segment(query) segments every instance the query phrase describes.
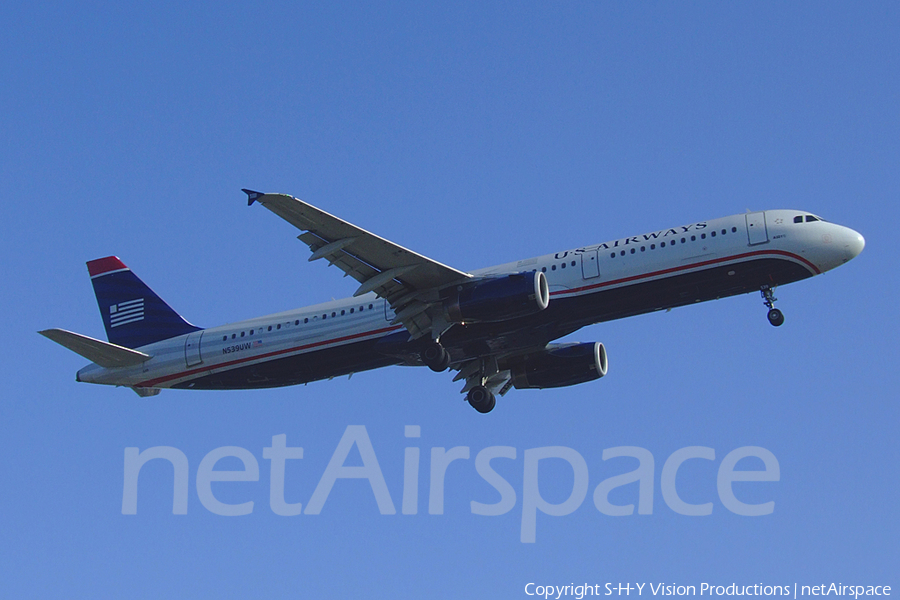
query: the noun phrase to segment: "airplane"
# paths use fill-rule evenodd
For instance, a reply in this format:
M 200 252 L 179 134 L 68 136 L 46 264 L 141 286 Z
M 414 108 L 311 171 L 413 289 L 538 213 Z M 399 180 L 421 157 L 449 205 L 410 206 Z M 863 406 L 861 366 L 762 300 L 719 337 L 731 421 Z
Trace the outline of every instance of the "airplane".
M 298 238 L 311 249 L 310 262 L 323 259 L 360 283 L 352 297 L 211 328 L 196 327 L 180 316 L 114 255 L 86 263 L 107 334 L 108 342 L 57 328 L 38 332 L 93 362 L 77 372 L 76 381 L 130 387 L 142 397 L 153 396 L 165 388 L 218 390 L 266 388 L 308 383 L 392 365 L 426 366 L 436 372 L 453 369 L 469 404 L 480 413 L 488 413 L 508 390 L 565 387 L 602 378 L 608 371 L 607 351 L 601 342 L 565 343 L 553 342 L 588 325 L 750 292 L 760 292 L 771 325 L 782 326 L 785 316 L 775 305 L 774 288 L 824 273 L 858 256 L 866 244 L 862 234 L 800 210 L 768 210 L 703 221 L 467 272 L 439 263 L 344 221 L 290 195 L 262 193 L 245 189 L 250 207 L 257 202 L 303 232 Z

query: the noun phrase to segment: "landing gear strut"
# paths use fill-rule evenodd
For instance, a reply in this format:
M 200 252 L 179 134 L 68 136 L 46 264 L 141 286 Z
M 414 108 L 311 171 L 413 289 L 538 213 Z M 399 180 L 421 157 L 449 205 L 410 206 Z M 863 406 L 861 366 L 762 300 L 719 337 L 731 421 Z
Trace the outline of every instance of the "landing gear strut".
M 431 342 L 423 349 L 420 355 L 422 362 L 435 372 L 442 372 L 450 365 L 450 355 L 439 342 Z
M 478 385 L 469 390 L 466 398 L 470 405 L 477 411 L 482 414 L 490 412 L 495 407 L 496 401 L 495 395 L 483 385 Z
M 765 306 L 769 309 L 767 316 L 769 323 L 774 326 L 781 326 L 785 320 L 783 313 L 778 309 L 774 307 L 774 302 L 777 300 L 774 296 L 774 287 L 763 286 L 760 291 L 762 297 L 763 297 Z

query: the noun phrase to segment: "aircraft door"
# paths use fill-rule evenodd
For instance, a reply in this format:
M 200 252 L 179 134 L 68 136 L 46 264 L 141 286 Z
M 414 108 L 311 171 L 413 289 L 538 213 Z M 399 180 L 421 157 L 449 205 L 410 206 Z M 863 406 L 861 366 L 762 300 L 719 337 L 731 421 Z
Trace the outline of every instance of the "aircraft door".
M 754 245 L 765 243 L 769 241 L 768 238 L 765 216 L 765 212 L 756 212 L 745 215 L 747 228 L 749 244 Z
M 193 332 L 188 335 L 185 342 L 185 356 L 186 366 L 190 367 L 201 363 L 200 346 L 203 330 L 197 332 Z
M 592 250 L 587 250 L 581 253 L 581 258 L 583 278 L 587 279 L 599 277 L 600 273 L 599 268 L 598 249 L 596 248 Z

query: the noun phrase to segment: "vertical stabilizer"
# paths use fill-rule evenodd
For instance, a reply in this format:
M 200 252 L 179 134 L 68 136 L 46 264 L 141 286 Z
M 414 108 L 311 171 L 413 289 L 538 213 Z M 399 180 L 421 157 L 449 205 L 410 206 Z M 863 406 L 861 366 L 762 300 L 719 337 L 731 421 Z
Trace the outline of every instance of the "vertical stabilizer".
M 109 342 L 128 348 L 136 348 L 201 329 L 186 321 L 154 292 L 117 257 L 112 256 L 89 261 L 87 265 Z

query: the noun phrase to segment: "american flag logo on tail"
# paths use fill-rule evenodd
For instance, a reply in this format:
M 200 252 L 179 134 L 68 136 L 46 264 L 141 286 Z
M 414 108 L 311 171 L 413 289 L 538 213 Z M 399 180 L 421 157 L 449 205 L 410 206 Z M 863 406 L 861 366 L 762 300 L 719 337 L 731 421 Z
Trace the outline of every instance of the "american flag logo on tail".
M 110 313 L 110 326 L 113 328 L 130 323 L 140 321 L 144 319 L 144 298 L 126 301 L 111 305 L 109 309 Z

